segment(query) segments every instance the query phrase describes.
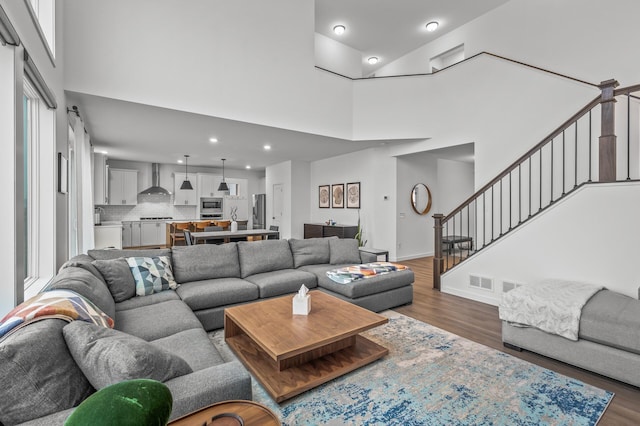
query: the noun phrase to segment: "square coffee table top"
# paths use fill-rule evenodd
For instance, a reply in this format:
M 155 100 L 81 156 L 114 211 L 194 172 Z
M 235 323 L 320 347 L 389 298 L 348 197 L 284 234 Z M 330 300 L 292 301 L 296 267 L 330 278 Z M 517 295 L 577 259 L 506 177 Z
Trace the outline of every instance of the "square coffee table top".
M 320 291 L 310 291 L 311 303 L 311 312 L 307 315 L 292 315 L 292 295 L 257 302 L 225 309 L 225 317 L 229 317 L 239 327 L 275 361 L 279 361 L 313 349 L 333 343 L 388 322 L 388 318 Z

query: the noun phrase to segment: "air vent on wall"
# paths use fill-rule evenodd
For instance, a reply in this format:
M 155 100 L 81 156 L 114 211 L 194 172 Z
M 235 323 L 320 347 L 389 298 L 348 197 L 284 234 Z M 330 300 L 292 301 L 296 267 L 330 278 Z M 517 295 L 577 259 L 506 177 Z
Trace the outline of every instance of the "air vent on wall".
M 503 281 L 502 285 L 502 289 L 503 293 L 505 293 L 523 285 L 523 284 L 517 282 L 511 281 Z
M 493 290 L 493 279 L 487 277 L 471 274 L 469 276 L 469 283 L 470 287 L 488 290 Z

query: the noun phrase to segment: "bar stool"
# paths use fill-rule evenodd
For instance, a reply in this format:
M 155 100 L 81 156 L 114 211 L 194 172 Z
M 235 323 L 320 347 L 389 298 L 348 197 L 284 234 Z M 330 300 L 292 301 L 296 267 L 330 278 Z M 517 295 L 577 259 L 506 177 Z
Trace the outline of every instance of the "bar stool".
M 177 245 L 179 241 L 186 243 L 185 235 L 184 234 L 184 230 L 190 230 L 191 222 L 175 222 L 171 224 L 170 231 L 170 240 L 171 246 Z

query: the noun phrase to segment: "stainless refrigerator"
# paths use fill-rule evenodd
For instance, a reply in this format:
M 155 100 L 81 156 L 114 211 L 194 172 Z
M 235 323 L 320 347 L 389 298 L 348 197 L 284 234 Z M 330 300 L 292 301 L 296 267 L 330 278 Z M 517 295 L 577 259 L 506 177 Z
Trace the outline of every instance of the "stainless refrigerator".
M 252 196 L 253 214 L 252 220 L 254 229 L 265 229 L 266 225 L 266 194 L 253 194 Z

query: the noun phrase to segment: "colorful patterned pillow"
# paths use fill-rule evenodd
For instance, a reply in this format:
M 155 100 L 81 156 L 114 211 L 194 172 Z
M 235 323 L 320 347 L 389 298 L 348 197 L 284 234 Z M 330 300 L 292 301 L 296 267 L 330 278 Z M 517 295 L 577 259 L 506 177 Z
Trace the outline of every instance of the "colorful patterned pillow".
M 136 284 L 136 296 L 143 296 L 171 289 L 176 289 L 178 286 L 174 278 L 170 262 L 167 256 L 160 256 L 156 257 L 132 257 L 126 258 L 127 262 L 132 273 Z

